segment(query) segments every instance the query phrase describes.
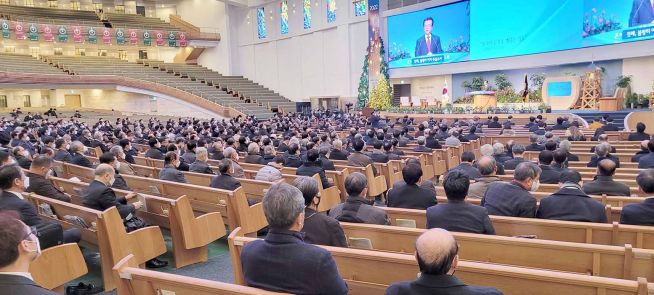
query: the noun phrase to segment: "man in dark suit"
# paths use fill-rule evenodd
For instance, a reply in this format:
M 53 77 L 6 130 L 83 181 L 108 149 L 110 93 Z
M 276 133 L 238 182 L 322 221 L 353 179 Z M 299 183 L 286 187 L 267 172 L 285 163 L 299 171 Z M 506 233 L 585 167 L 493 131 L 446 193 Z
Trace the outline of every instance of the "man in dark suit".
M 35 232 L 13 214 L 9 212 L 0 212 L 0 236 L 4 237 L 0 246 L 0 286 L 0 294 L 7 295 L 11 294 L 32 295 L 53 295 L 58 294 L 40 286 L 33 280 L 29 271 L 30 265 L 41 253 L 41 249 L 40 244 Z
M 243 247 L 241 254 L 241 262 L 244 279 L 247 285 L 271 291 L 299 294 L 348 294 L 348 286 L 339 274 L 336 264 L 329 251 L 304 242 L 302 232 L 305 216 L 305 201 L 301 191 L 287 183 L 280 183 L 272 186 L 265 195 L 262 202 L 264 212 L 269 225 L 270 229 L 265 239 L 252 241 Z
M 606 142 L 602 142 L 596 146 L 595 151 L 595 155 L 592 156 L 590 160 L 586 167 L 597 167 L 599 162 L 605 159 L 608 159 L 614 162 L 616 166 L 616 168 L 620 168 L 620 163 L 619 158 L 609 153 L 611 146 Z
M 560 173 L 554 169 L 551 165 L 553 158 L 553 152 L 546 150 L 539 152 L 539 166 L 542 172 L 541 173 L 539 181 L 544 184 L 555 184 L 559 183 Z
M 641 203 L 628 204 L 623 207 L 620 218 L 620 224 L 641 225 L 654 225 L 654 198 L 652 197 L 654 194 L 654 169 L 649 169 L 640 171 L 636 179 L 636 181 L 641 191 L 643 191 L 648 197 Z
M 46 179 L 53 160 L 43 155 L 38 155 L 32 162 L 29 172 L 27 172 L 27 176 L 29 179 L 29 185 L 26 189 L 26 192 L 35 193 L 35 194 L 50 198 L 65 202 L 71 202 L 71 196 L 62 192 L 54 186 L 50 180 Z
M 354 152 L 349 155 L 347 159 L 347 165 L 352 166 L 361 167 L 365 167 L 368 165 L 372 165 L 373 163 L 372 159 L 367 155 L 362 152 L 366 144 L 360 139 L 355 139 L 353 143 Z M 374 175 L 378 175 L 375 167 L 373 164 L 372 168 Z
M 347 247 L 348 245 L 342 228 L 337 220 L 325 214 L 320 214 L 317 210 L 321 200 L 319 193 L 319 185 L 317 181 L 310 177 L 298 177 L 293 181 L 293 185 L 301 191 L 305 202 L 304 224 L 302 231 L 304 234 L 304 241 L 311 244 L 341 247 Z
M 399 160 L 402 158 L 397 153 L 393 152 L 392 147 L 393 149 L 393 145 L 392 143 L 387 141 L 388 142 L 385 142 L 383 147 L 384 149 L 384 151 L 389 160 Z
M 639 122 L 638 122 L 636 126 L 636 132 L 634 133 L 629 134 L 628 139 L 628 141 L 639 141 L 650 140 L 650 138 L 651 138 L 649 134 L 645 133 L 646 127 L 645 123 Z
M 54 160 L 65 162 L 70 162 L 72 161 L 72 157 L 66 145 L 66 141 L 63 139 L 57 139 L 55 142 L 55 146 L 56 150 L 54 158 Z
M 297 168 L 301 166 L 303 162 L 299 154 L 299 147 L 297 144 L 293 143 L 292 144 L 291 143 L 287 152 L 284 156 L 284 167 L 292 167 Z
M 164 167 L 159 173 L 159 179 L 162 180 L 171 181 L 181 183 L 188 183 L 184 175 L 181 171 L 181 165 L 182 163 L 180 158 L 175 151 L 170 151 L 165 154 L 164 160 Z
M 633 2 L 632 9 L 630 14 L 629 25 L 631 27 L 641 25 L 654 24 L 654 12 L 652 0 L 634 0 Z
M 551 165 L 554 170 L 560 173 L 564 171 L 568 170 L 567 165 L 568 160 L 567 159 L 567 155 L 565 151 L 560 149 L 558 149 L 553 153 L 554 161 Z
M 444 295 L 500 295 L 503 293 L 495 288 L 489 287 L 469 286 L 454 276 L 459 261 L 458 254 L 458 246 L 452 234 L 443 229 L 429 229 L 418 237 L 415 244 L 416 246 L 415 256 L 421 272 L 417 280 L 411 281 L 398 282 L 389 286 L 384 294 L 389 295 L 404 295 L 408 294 L 417 295 L 439 294 Z
M 388 191 L 387 196 L 387 206 L 389 207 L 413 209 L 421 209 L 423 210 L 437 204 L 435 191 L 422 188 L 417 184 L 423 174 L 421 167 L 419 165 L 409 164 L 402 169 L 404 184 L 397 185 Z
M 607 120 L 607 124 L 600 129 L 603 129 L 605 131 L 619 131 L 619 127 L 614 124 L 613 125 L 614 119 L 612 118 L 608 118 Z
M 466 203 L 465 199 L 468 193 L 469 186 L 470 182 L 467 176 L 455 170 L 454 172 L 448 173 L 444 180 L 443 185 L 448 201 L 447 203 L 436 205 L 427 209 L 427 228 L 442 228 L 449 231 L 475 233 L 495 235 L 495 231 L 488 215 L 487 209 L 483 207 Z
M 427 148 L 434 149 L 441 149 L 442 147 L 437 137 L 436 138 L 437 132 L 437 130 L 435 129 L 431 129 L 429 132 L 427 139 L 426 137 L 426 141 L 425 145 Z
M 481 175 L 477 168 L 474 167 L 473 164 L 475 157 L 472 152 L 467 151 L 462 153 L 461 159 L 461 163 L 457 166 L 449 170 L 448 173 L 455 171 L 458 171 L 470 179 L 476 179 L 481 177 Z
M 525 151 L 525 146 L 521 144 L 515 144 L 511 147 L 512 155 L 513 153 L 513 158 L 505 161 L 504 166 L 505 170 L 515 170 L 518 164 L 519 164 L 526 161 L 523 157 L 523 155 Z
M 192 172 L 207 174 L 214 174 L 213 170 L 210 168 L 208 162 L 207 164 L 208 158 L 208 152 L 206 148 L 202 147 L 198 147 L 197 149 L 196 147 L 196 158 L 194 162 L 189 165 L 189 171 Z
M 607 217 L 604 205 L 592 198 L 582 191 L 580 184 L 581 180 L 581 173 L 571 170 L 565 170 L 560 177 L 560 190 L 549 196 L 540 200 L 540 204 L 536 216 L 537 218 L 557 220 L 586 222 L 607 223 Z
M 613 176 L 617 167 L 615 163 L 609 159 L 604 159 L 597 165 L 597 174 L 592 182 L 584 183 L 583 188 L 584 193 L 592 195 L 600 195 L 605 194 L 611 196 L 631 196 L 630 187 L 623 183 L 619 182 L 613 180 Z
M 434 22 L 433 18 L 429 17 L 423 20 L 423 27 L 424 35 L 417 39 L 416 44 L 414 55 L 416 57 L 442 53 L 443 52 L 439 36 L 432 34 Z
M 71 164 L 72 164 L 89 168 L 93 168 L 92 164 L 84 155 L 87 149 L 87 147 L 82 144 L 82 143 L 78 141 L 74 141 L 71 146 L 72 156 L 71 160 Z
M 389 159 L 388 155 L 382 150 L 383 142 L 378 140 L 373 143 L 373 150 L 370 154 L 370 158 L 376 163 L 386 163 L 390 160 Z
M 6 165 L 0 168 L 0 188 L 2 192 L 0 196 L 0 211 L 5 210 L 15 211 L 19 214 L 20 220 L 28 226 L 33 227 L 41 225 L 44 222 L 39 215 L 36 207 L 22 196 L 26 182 L 26 178 L 20 167 L 13 165 Z M 63 239 L 64 243 L 76 243 L 80 241 L 81 237 L 81 233 L 79 229 L 75 228 L 63 231 Z
M 331 152 L 330 151 L 329 159 L 334 160 L 347 160 L 348 158 L 348 153 L 344 151 L 343 150 L 342 141 L 340 140 L 335 140 L 333 143 L 333 148 Z
M 432 149 L 425 146 L 426 140 L 427 139 L 423 136 L 419 136 L 416 140 L 417 145 L 414 149 L 415 152 L 425 152 L 430 153 L 433 151 Z
M 368 199 L 368 181 L 365 175 L 359 172 L 355 172 L 348 175 L 345 180 L 345 189 L 348 196 L 345 202 L 334 206 L 328 211 L 330 216 L 342 222 L 348 222 L 363 223 L 385 225 L 390 225 L 390 220 L 384 210 L 383 210 L 372 205 L 375 203 Z
M 534 134 L 532 134 L 529 136 L 530 144 L 524 148 L 527 151 L 541 151 L 545 149 L 545 147 L 541 145 L 538 144 L 538 136 Z
M 326 176 L 325 171 L 322 167 L 321 163 L 318 159 L 319 157 L 319 153 L 317 149 L 312 149 L 307 152 L 307 159 L 301 166 L 296 169 L 296 175 L 303 176 L 313 177 L 315 174 L 319 174 L 323 188 L 327 188 L 331 186 Z
M 645 169 L 654 168 L 654 141 L 648 141 L 647 145 L 649 153 L 640 157 L 638 160 L 638 168 L 643 169 Z
M 631 162 L 633 162 L 638 163 L 640 159 L 641 158 L 646 155 L 650 154 L 649 147 L 648 148 L 649 140 L 642 140 L 640 144 L 641 150 L 637 152 L 633 157 L 632 155 Z
M 235 190 L 241 186 L 240 182 L 235 178 L 231 175 L 234 173 L 234 169 L 232 165 L 232 161 L 228 159 L 224 159 L 220 161 L 219 166 L 218 166 L 220 174 L 214 177 L 210 183 L 210 187 L 220 189 L 228 190 L 232 191 Z
M 148 158 L 162 160 L 164 159 L 164 155 L 162 151 L 160 149 L 161 145 L 157 139 L 153 137 L 148 141 L 148 145 L 151 147 L 146 151 L 145 156 Z M 188 162 L 191 163 L 193 162 Z
M 489 121 L 488 128 L 502 128 L 502 124 L 499 123 L 499 117 L 496 116 L 495 115 L 490 123 Z
M 132 190 L 127 184 L 123 177 L 120 174 L 118 168 L 120 164 L 117 160 L 116 156 L 112 152 L 107 152 L 102 154 L 99 158 L 99 162 L 104 164 L 108 164 L 113 167 L 114 167 L 115 173 L 114 177 L 114 181 L 111 187 L 117 189 L 126 190 L 131 191 Z
M 322 168 L 327 171 L 336 171 L 334 163 L 330 160 L 328 159 L 327 155 L 330 151 L 330 147 L 325 145 L 319 147 L 319 160 L 321 163 Z
M 477 129 L 477 127 L 473 125 L 469 129 L 469 134 L 467 134 L 464 138 L 468 140 L 469 141 L 475 140 L 479 139 L 479 137 L 476 133 Z
M 530 192 L 537 191 L 539 184 L 539 180 L 541 169 L 533 163 L 529 162 L 519 163 L 514 172 L 514 179 L 510 182 L 497 182 L 490 184 L 480 204 L 487 209 L 489 214 L 493 215 L 534 218 L 537 206 L 536 200 Z

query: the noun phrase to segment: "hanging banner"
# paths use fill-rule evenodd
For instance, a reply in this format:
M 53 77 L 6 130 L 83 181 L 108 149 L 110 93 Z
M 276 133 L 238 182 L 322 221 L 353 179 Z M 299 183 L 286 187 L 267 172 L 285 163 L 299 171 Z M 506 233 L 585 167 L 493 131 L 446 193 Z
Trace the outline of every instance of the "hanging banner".
M 33 24 L 29 24 L 28 29 L 28 36 L 31 41 L 38 41 L 38 29 L 37 25 L 32 23 Z
M 155 35 L 156 43 L 157 46 L 163 46 L 165 42 L 164 39 L 164 33 L 160 31 L 157 31 Z
M 136 30 L 130 29 L 129 31 L 128 29 L 128 34 L 129 44 L 132 45 L 138 45 L 138 36 Z
M 88 30 L 88 42 L 92 44 L 96 44 L 97 42 L 97 34 L 96 30 L 92 27 L 89 27 Z
M 42 26 L 43 37 L 45 42 L 53 42 L 54 40 L 54 35 L 52 30 L 52 26 L 48 24 L 46 24 Z
M 17 22 L 15 23 L 14 24 L 14 28 L 17 41 L 18 40 L 23 40 L 26 38 L 25 33 L 25 28 L 22 22 Z
M 179 32 L 178 39 L 179 37 L 179 46 L 182 47 L 186 47 L 188 44 L 187 38 L 184 32 Z
M 146 46 L 151 46 L 152 42 L 151 41 L 151 36 L 149 32 L 148 31 L 144 31 L 143 34 L 143 45 Z
M 81 29 L 79 26 L 75 26 L 72 28 L 73 32 L 73 39 L 74 43 L 83 43 L 83 38 Z
M 66 26 L 60 25 L 58 31 L 58 42 L 68 42 L 68 34 Z
M 123 30 L 119 28 L 120 29 L 116 29 L 116 43 L 119 45 L 124 45 L 126 40 L 125 39 L 124 31 Z
M 103 43 L 108 45 L 111 44 L 111 29 L 107 28 L 103 28 L 102 31 L 102 41 Z
M 176 33 L 174 32 L 169 32 L 168 35 L 168 46 L 171 47 L 177 47 L 176 37 Z
M 10 38 L 10 24 L 8 21 L 4 20 L 2 20 L 2 25 L 1 23 L 2 28 L 2 32 L 3 38 L 8 39 Z

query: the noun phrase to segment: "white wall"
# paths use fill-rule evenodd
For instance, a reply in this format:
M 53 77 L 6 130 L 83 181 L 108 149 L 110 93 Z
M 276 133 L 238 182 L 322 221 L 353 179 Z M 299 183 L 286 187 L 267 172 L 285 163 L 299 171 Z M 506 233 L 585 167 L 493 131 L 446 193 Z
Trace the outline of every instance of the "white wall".
M 632 76 L 632 91 L 641 94 L 648 94 L 654 91 L 654 56 L 647 57 L 633 58 L 623 59 L 623 75 Z
M 427 98 L 428 97 L 433 97 L 440 100 L 442 97 L 442 91 L 446 82 L 448 86 L 450 100 L 452 97 L 452 75 L 441 75 L 439 76 L 433 76 L 397 79 L 391 79 L 391 84 L 411 84 L 411 96 L 415 96 Z
M 336 22 L 327 24 L 326 15 L 326 0 L 312 0 L 312 28 L 304 30 L 303 24 L 302 0 L 288 0 L 289 12 L 289 33 L 282 35 L 280 29 L 279 1 L 265 4 L 267 37 L 261 41 L 257 36 L 256 7 L 248 8 L 241 8 L 230 6 L 230 24 L 232 31 L 231 39 L 234 59 L 233 74 L 241 75 L 278 92 L 282 95 L 294 101 L 307 101 L 312 96 L 332 96 L 353 97 L 357 95 L 358 82 L 367 45 L 367 16 L 354 17 L 353 5 L 350 0 L 337 0 Z

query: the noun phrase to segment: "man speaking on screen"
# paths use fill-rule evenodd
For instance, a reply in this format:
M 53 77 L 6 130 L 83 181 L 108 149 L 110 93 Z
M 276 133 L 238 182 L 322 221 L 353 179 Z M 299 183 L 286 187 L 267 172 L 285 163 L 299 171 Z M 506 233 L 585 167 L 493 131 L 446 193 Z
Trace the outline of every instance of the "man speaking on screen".
M 649 24 L 654 24 L 654 0 L 634 0 L 630 16 L 630 27 L 635 26 Z
M 432 33 L 434 22 L 433 18 L 429 17 L 423 20 L 423 25 L 424 35 L 419 38 L 416 43 L 415 53 L 415 57 L 436 54 L 443 52 L 441 45 L 440 38 Z

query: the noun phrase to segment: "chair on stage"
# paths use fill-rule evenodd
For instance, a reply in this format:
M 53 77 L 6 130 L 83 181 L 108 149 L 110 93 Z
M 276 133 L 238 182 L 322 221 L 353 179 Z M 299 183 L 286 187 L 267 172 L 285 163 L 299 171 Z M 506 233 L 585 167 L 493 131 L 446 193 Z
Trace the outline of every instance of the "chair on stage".
M 422 104 L 421 103 L 420 98 L 417 96 L 412 96 L 411 99 L 411 103 L 413 107 L 419 106 L 418 107 Z
M 411 104 L 410 98 L 406 96 L 402 96 L 404 97 L 400 97 L 400 103 L 401 107 L 409 107 L 413 106 Z

